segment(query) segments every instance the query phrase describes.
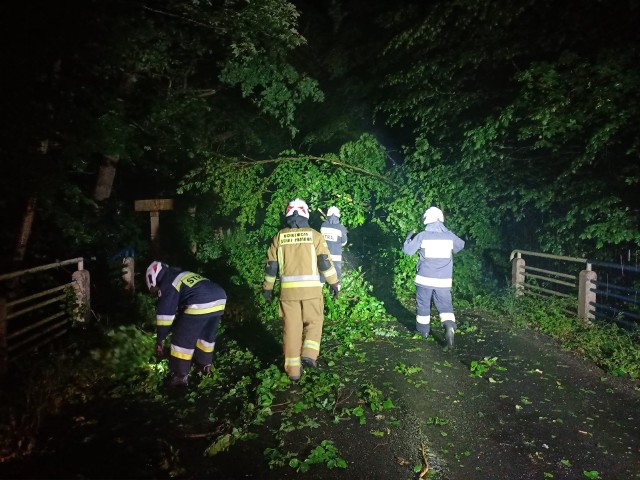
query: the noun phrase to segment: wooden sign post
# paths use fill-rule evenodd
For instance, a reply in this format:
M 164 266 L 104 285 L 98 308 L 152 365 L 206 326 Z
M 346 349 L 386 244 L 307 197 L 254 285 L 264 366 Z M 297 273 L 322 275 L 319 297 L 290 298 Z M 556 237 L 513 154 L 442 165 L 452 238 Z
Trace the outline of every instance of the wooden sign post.
M 159 226 L 159 212 L 162 210 L 173 210 L 173 199 L 148 199 L 146 200 L 135 200 L 135 211 L 148 211 L 150 214 L 150 231 L 152 246 L 152 251 L 154 258 L 159 254 L 159 240 L 158 236 Z

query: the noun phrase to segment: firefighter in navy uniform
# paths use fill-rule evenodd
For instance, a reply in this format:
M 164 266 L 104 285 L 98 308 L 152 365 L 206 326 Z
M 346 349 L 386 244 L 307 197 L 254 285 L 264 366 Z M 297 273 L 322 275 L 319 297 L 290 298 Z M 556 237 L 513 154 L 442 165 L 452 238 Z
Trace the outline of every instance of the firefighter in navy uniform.
M 326 220 L 322 223 L 320 231 L 324 237 L 329 249 L 334 266 L 338 276 L 338 282 L 341 281 L 342 250 L 347 243 L 348 239 L 347 231 L 340 221 L 340 210 L 335 206 L 328 208 Z M 324 277 L 320 279 L 324 284 Z
M 309 211 L 307 204 L 298 198 L 289 203 L 285 214 L 288 227 L 280 230 L 274 237 L 267 253 L 267 262 L 263 287 L 263 294 L 266 301 L 271 301 L 276 277 L 279 273 L 281 285 L 279 308 L 279 314 L 283 322 L 283 339 L 284 369 L 292 381 L 299 381 L 302 371 L 302 366 L 315 367 L 319 356 L 324 316 L 324 303 L 320 273 L 324 275 L 334 296 L 338 295 L 338 278 L 326 243 L 322 235 L 308 225 Z
M 156 325 L 157 329 L 156 356 L 161 359 L 164 355 L 163 343 L 171 331 L 171 344 L 169 358 L 170 382 L 171 386 L 186 386 L 193 361 L 199 371 L 209 375 L 220 320 L 224 312 L 227 296 L 222 287 L 196 273 L 182 270 L 154 260 L 148 267 L 145 278 L 149 291 L 158 295 Z
M 418 233 L 410 232 L 407 236 L 403 246 L 403 252 L 408 255 L 413 255 L 418 251 L 420 252 L 415 279 L 417 311 L 416 318 L 416 328 L 417 332 L 427 338 L 430 332 L 430 314 L 432 297 L 439 315 L 441 324 L 445 330 L 445 340 L 450 351 L 453 347 L 456 324 L 451 295 L 453 264 L 453 255 L 464 248 L 465 242 L 445 227 L 443 214 L 441 210 L 436 207 L 429 207 L 423 215 L 424 231 Z

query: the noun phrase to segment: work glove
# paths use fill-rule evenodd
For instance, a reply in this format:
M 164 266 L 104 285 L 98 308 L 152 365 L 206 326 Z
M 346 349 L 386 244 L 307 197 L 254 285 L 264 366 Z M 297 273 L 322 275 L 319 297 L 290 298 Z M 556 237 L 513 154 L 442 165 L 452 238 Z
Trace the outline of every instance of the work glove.
M 263 296 L 264 300 L 268 303 L 270 303 L 272 299 L 272 290 L 263 290 Z
M 331 293 L 334 298 L 336 298 L 339 294 L 339 283 L 334 283 L 336 284 L 330 284 L 329 287 Z
M 156 353 L 156 358 L 158 361 L 163 359 L 164 357 L 164 351 L 163 346 L 161 343 L 157 343 L 156 346 L 155 355 Z
M 413 230 L 409 232 L 406 237 L 405 242 L 412 238 L 416 233 L 415 230 Z

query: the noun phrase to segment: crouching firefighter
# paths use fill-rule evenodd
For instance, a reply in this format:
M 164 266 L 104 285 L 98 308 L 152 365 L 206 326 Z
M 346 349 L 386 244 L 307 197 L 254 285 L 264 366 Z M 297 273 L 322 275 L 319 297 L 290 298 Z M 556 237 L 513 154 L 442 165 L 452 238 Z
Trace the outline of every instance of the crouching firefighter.
M 163 343 L 171 331 L 171 344 L 169 358 L 170 386 L 187 386 L 189 373 L 193 362 L 199 371 L 206 375 L 210 373 L 216 338 L 220 320 L 224 312 L 227 296 L 222 287 L 199 274 L 179 269 L 154 260 L 147 269 L 145 279 L 149 291 L 158 294 L 156 324 L 157 331 L 156 348 L 156 355 L 159 359 L 164 357 Z
M 281 229 L 273 238 L 267 253 L 267 262 L 263 287 L 263 294 L 266 301 L 271 301 L 275 281 L 279 271 L 281 287 L 280 293 L 279 314 L 283 323 L 283 339 L 284 369 L 292 381 L 300 380 L 303 364 L 308 367 L 315 367 L 319 356 L 324 316 L 324 303 L 320 273 L 325 277 L 333 296 L 338 296 L 338 278 L 324 237 L 316 230 L 308 226 L 309 210 L 307 204 L 298 198 L 289 203 L 285 213 L 288 228 Z

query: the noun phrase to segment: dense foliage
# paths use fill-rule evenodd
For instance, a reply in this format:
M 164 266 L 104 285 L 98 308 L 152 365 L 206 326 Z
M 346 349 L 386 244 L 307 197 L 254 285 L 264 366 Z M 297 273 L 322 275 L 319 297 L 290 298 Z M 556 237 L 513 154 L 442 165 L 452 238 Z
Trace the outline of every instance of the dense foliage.
M 520 3 L 487 1 L 416 3 L 400 21 L 404 27 L 384 52 L 388 70 L 385 82 L 389 97 L 377 107 L 394 124 L 407 126 L 414 132 L 415 140 L 408 146 L 410 179 L 429 201 L 433 195 L 460 224 L 464 233 L 485 247 L 519 247 L 573 255 L 609 255 L 617 251 L 614 246 L 638 248 L 637 163 L 639 138 L 637 129 L 638 101 L 638 10 L 635 2 L 562 2 L 531 1 Z
M 215 214 L 217 225 L 244 229 L 261 244 L 279 226 L 282 207 L 295 195 L 304 198 L 317 212 L 336 202 L 350 229 L 373 222 L 390 234 L 390 243 L 398 242 L 409 229 L 420 228 L 419 214 L 433 202 L 443 208 L 450 228 L 467 240 L 467 252 L 458 269 L 470 272 L 477 268 L 499 271 L 510 249 L 517 247 L 581 256 L 615 257 L 622 248 L 637 249 L 638 121 L 638 39 L 635 2 L 568 2 L 560 6 L 541 0 L 514 5 L 508 2 L 402 2 L 391 9 L 387 2 L 334 2 L 245 1 L 132 3 L 117 6 L 94 0 L 65 11 L 41 1 L 37 14 L 16 5 L 7 14 L 16 47 L 8 59 L 14 94 L 3 97 L 3 108 L 13 124 L 2 132 L 2 209 L 8 229 L 3 229 L 3 259 L 10 258 L 26 199 L 38 199 L 28 258 L 61 257 L 69 250 L 89 256 L 109 254 L 128 244 L 148 256 L 146 216 L 132 211 L 133 199 L 177 196 L 179 214 L 196 205 L 200 220 Z M 105 155 L 118 161 L 113 193 L 106 201 L 91 198 L 99 163 Z M 188 237 L 198 236 L 201 260 L 222 255 L 213 237 L 175 223 Z M 193 240 L 177 233 L 178 246 L 185 247 Z M 477 287 L 464 288 L 473 296 Z

